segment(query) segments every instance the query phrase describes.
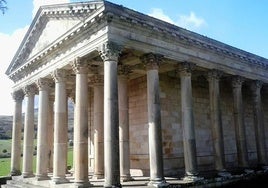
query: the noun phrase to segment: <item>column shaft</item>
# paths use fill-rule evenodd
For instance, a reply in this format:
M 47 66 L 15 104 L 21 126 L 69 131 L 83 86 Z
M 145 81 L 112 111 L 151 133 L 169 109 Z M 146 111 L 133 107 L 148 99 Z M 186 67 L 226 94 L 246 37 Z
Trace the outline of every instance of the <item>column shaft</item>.
M 13 117 L 12 136 L 11 156 L 11 175 L 13 176 L 20 175 L 21 173 L 20 169 L 21 149 L 21 138 L 22 118 L 22 104 L 23 96 L 24 96 L 22 91 L 17 91 L 13 93 L 13 98 L 15 102 L 14 114 Z
M 37 85 L 39 88 L 39 98 L 38 123 L 37 144 L 37 155 L 36 172 L 36 176 L 37 180 L 39 180 L 48 179 L 47 172 L 47 167 L 49 154 L 48 149 L 48 123 L 49 93 L 49 89 L 51 84 L 49 80 L 45 78 L 42 78 L 37 81 Z
M 234 77 L 232 81 L 233 90 L 234 108 L 234 121 L 235 125 L 236 143 L 237 147 L 238 165 L 241 167 L 247 167 L 248 165 L 248 157 L 246 141 L 246 136 L 244 123 L 242 97 L 242 87 L 243 79 L 240 77 Z
M 119 157 L 119 129 L 118 102 L 117 67 L 117 61 L 105 61 L 104 64 L 104 122 L 104 137 L 105 159 L 105 187 L 109 187 L 113 186 L 120 187 L 120 180 Z
M 76 84 L 75 103 L 76 101 L 75 108 L 75 118 L 74 123 L 75 121 L 74 130 L 74 151 L 75 155 L 74 164 L 74 182 L 78 184 L 86 184 L 88 181 L 88 74 L 87 76 L 88 71 L 86 66 L 78 59 L 76 59 L 73 65 L 76 73 Z
M 251 86 L 253 98 L 253 111 L 254 119 L 255 131 L 255 135 L 257 150 L 258 161 L 259 165 L 266 165 L 267 163 L 266 147 L 265 142 L 265 134 L 264 125 L 263 112 L 261 99 L 261 95 L 260 91 L 262 86 L 262 82 L 258 81 L 254 81 Z
M 129 154 L 130 156 L 129 145 L 129 122 L 128 97 L 127 76 L 121 75 L 120 75 L 118 79 L 118 85 L 119 105 L 119 136 L 120 156 L 120 164 L 121 180 L 123 181 L 127 181 L 132 180 L 131 176 L 130 175 L 130 161 Z
M 184 64 L 183 62 L 181 69 L 180 75 L 181 79 L 181 108 L 182 116 L 181 116 L 183 131 L 184 156 L 185 166 L 186 176 L 194 176 L 198 174 L 197 165 L 196 147 L 195 132 L 194 124 L 193 109 L 192 94 L 191 73 L 191 64 L 186 63 Z
M 158 73 L 159 65 L 161 61 L 161 57 L 150 53 L 143 56 L 143 60 L 147 67 L 147 97 L 148 113 L 149 135 L 149 146 L 150 168 L 150 180 L 149 185 L 160 187 L 165 185 L 165 180 L 163 172 L 163 164 L 162 139 L 161 116 L 161 112 L 159 92 L 159 77 Z
M 24 92 L 27 98 L 25 115 L 24 132 L 24 136 L 23 155 L 23 165 L 22 176 L 26 178 L 27 177 L 32 177 L 33 175 L 33 161 L 34 141 L 34 134 L 35 136 L 34 129 L 34 105 L 35 91 L 35 87 L 33 86 L 27 86 L 24 88 Z
M 103 102 L 104 96 L 103 77 L 99 75 L 96 75 L 91 78 L 92 83 L 93 81 L 94 89 L 94 123 L 93 121 L 94 127 L 94 178 L 101 179 L 99 178 L 104 178 L 104 133 L 103 135 L 104 127 L 104 106 Z
M 105 161 L 105 178 L 104 187 L 121 187 L 120 181 L 119 150 L 119 126 L 118 103 L 118 87 L 117 68 L 119 52 L 120 52 L 118 46 L 113 43 L 105 43 L 102 47 L 100 53 L 102 58 L 104 62 L 104 149 L 105 153 L 104 157 Z
M 65 70 L 58 70 L 60 69 L 53 71 L 53 77 L 55 81 L 55 96 L 54 129 L 54 149 L 53 170 L 53 179 L 52 177 L 53 182 L 58 183 L 62 183 L 67 182 L 66 178 L 65 178 L 67 159 L 67 138 L 68 134 L 67 115 L 67 102 L 66 97 L 67 99 L 66 88 L 66 74 Z
M 223 137 L 222 124 L 221 118 L 220 99 L 219 84 L 220 74 L 218 71 L 214 70 L 210 72 L 209 73 L 208 77 L 209 83 L 210 105 L 210 118 L 212 129 L 212 136 L 214 145 L 215 159 L 215 164 L 216 170 L 220 171 L 224 170 L 225 166 L 224 145 Z

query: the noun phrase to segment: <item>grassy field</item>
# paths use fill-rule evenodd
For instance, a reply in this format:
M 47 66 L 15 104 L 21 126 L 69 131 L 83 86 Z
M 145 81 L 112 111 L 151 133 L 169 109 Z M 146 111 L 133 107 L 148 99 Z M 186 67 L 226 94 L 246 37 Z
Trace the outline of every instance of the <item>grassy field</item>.
M 8 150 L 7 151 L 7 152 L 11 152 L 11 139 L 7 140 L 0 140 L 0 152 L 1 154 L 4 149 Z
M 5 176 L 9 175 L 10 171 L 10 158 L 0 158 L 0 176 Z M 7 152 L 10 152 L 11 144 L 11 140 L 0 140 L 0 151 L 1 153 L 3 149 L 7 149 Z M 68 149 L 68 159 L 67 164 L 72 167 L 73 165 L 73 149 L 74 148 L 70 147 Z M 36 156 L 34 156 L 33 163 L 33 170 L 35 173 L 36 165 Z M 22 157 L 21 159 L 21 166 L 22 164 Z

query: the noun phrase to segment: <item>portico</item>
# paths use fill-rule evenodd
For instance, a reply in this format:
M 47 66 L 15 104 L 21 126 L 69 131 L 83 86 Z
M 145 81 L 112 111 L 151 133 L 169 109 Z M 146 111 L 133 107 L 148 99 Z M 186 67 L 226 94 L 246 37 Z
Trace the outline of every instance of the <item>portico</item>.
M 22 98 L 27 98 L 25 117 L 22 176 L 26 178 L 35 176 L 37 181 L 50 180 L 54 184 L 68 183 L 77 186 L 91 186 L 92 182 L 89 170 L 89 138 L 92 134 L 94 156 L 93 179 L 104 179 L 103 187 L 121 187 L 122 181 L 131 181 L 133 175 L 149 176 L 148 185 L 155 187 L 167 186 L 166 176 L 175 175 L 189 181 L 199 181 L 200 171 L 212 171 L 221 172 L 236 168 L 248 168 L 260 165 L 267 165 L 265 116 L 268 112 L 263 106 L 267 104 L 261 100 L 263 96 L 261 90 L 268 82 L 267 70 L 268 60 L 175 26 L 106 1 L 94 1 L 83 3 L 74 3 L 41 7 L 6 73 L 14 82 L 13 93 L 15 104 L 13 131 L 11 175 L 20 175 L 20 150 L 22 119 Z M 69 89 L 73 90 L 73 100 L 75 105 L 74 128 L 73 172 L 71 181 L 66 178 L 66 168 L 68 135 L 67 116 L 67 98 Z M 35 175 L 32 170 L 33 130 L 33 107 L 35 95 L 38 95 L 37 166 Z M 48 175 L 47 169 L 53 170 L 52 177 Z M 95 131 L 89 136 L 89 129 Z M 53 143 L 53 153 L 52 151 L 49 143 Z M 54 126 L 49 127 L 52 121 Z

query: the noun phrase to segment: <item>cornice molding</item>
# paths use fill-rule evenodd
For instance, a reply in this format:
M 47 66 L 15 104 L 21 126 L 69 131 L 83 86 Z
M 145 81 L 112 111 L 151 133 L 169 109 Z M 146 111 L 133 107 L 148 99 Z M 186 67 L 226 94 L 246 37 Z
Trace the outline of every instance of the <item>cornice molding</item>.
M 62 45 L 66 41 L 72 38 L 76 34 L 82 30 L 90 25 L 98 19 L 92 17 L 104 16 L 103 14 L 97 15 L 93 14 L 94 16 L 88 14 L 93 11 L 100 12 L 104 9 L 101 9 L 101 11 L 96 11 L 103 5 L 103 1 L 99 0 L 100 1 L 93 1 L 85 3 L 73 3 L 57 5 L 58 6 L 52 5 L 42 6 L 38 11 L 20 46 L 11 63 L 6 72 L 9 76 L 25 66 L 29 66 L 25 64 L 30 64 L 38 60 L 49 53 L 49 52 Z M 23 62 L 30 53 L 31 52 L 26 50 L 31 48 L 30 45 L 35 45 L 29 42 L 33 37 L 38 37 L 35 32 L 43 29 L 46 25 L 49 19 L 53 18 L 57 19 L 62 18 L 66 18 L 70 18 L 84 20 L 75 26 L 71 30 L 55 41 L 50 45 L 39 53 L 34 56 L 29 60 L 27 62 Z

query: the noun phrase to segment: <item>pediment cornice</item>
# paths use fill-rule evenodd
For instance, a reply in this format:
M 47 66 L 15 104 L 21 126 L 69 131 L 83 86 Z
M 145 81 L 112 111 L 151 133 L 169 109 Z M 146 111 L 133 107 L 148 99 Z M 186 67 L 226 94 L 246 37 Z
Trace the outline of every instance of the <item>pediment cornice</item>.
M 146 15 L 127 8 L 122 9 L 122 7 L 106 2 L 112 6 L 107 6 L 106 11 L 111 13 L 114 22 L 116 20 L 121 23 L 125 23 L 132 27 L 139 28 L 143 30 L 152 31 L 157 35 L 161 35 L 166 36 L 163 38 L 172 38 L 171 41 L 177 41 L 187 46 L 192 46 L 209 52 L 218 54 L 222 56 L 230 58 L 240 62 L 268 69 L 268 59 L 262 57 L 240 49 L 234 47 L 218 41 L 199 34 L 185 29 L 180 27 Z
M 40 36 L 41 32 L 45 27 L 49 20 L 58 20 L 62 19 L 77 20 L 81 21 L 85 19 L 94 11 L 95 11 L 104 5 L 102 0 L 96 1 L 84 2 L 78 3 L 60 4 L 56 6 L 52 5 L 41 6 L 37 12 L 24 38 L 11 63 L 6 72 L 7 75 L 9 75 L 27 62 L 28 62 L 27 58 L 29 57 L 31 50 L 35 44 L 36 39 Z

